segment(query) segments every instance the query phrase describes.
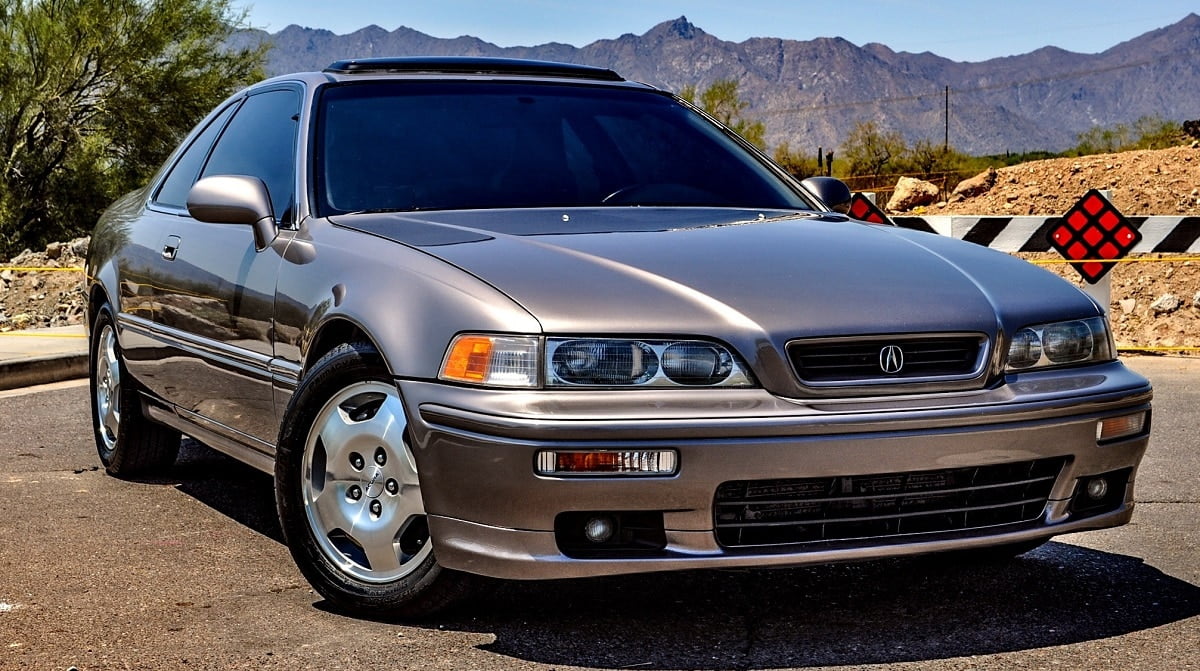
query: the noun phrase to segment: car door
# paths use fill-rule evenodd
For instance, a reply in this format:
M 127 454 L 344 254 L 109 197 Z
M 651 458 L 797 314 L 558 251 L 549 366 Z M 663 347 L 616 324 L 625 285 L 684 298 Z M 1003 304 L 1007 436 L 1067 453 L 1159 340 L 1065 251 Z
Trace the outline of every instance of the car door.
M 198 285 L 203 278 L 184 278 L 180 264 L 164 263 L 164 256 L 170 256 L 177 251 L 180 232 L 189 217 L 186 207 L 188 191 L 199 175 L 217 139 L 242 101 L 238 100 L 226 105 L 198 127 L 192 138 L 166 170 L 164 176 L 153 188 L 146 202 L 137 204 L 137 215 L 128 217 L 118 229 L 123 239 L 112 244 L 118 251 L 118 298 L 121 341 L 128 368 L 141 385 L 160 397 L 172 400 L 178 391 L 174 382 L 180 377 L 172 373 L 180 339 L 170 337 L 164 330 L 164 315 L 160 301 L 162 292 L 177 293 L 182 283 L 191 282 Z
M 156 373 L 160 390 L 184 418 L 266 451 L 276 438 L 277 428 L 269 366 L 273 354 L 272 325 L 276 277 L 282 258 L 283 240 L 258 251 L 251 228 L 244 225 L 200 222 L 182 214 L 161 225 L 162 249 L 154 262 L 161 270 L 155 291 L 155 323 L 171 348 L 169 365 L 158 366 Z M 200 178 L 216 175 L 247 175 L 260 178 L 267 186 L 277 222 L 288 221 L 295 196 L 295 161 L 300 90 L 289 86 L 251 93 L 241 104 L 221 132 L 199 173 Z

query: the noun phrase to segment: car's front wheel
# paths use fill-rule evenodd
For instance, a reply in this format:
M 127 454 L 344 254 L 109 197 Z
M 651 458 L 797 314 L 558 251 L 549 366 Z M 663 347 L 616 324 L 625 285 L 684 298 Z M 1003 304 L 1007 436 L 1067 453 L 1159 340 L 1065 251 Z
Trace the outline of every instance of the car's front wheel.
M 313 366 L 302 382 L 288 408 L 281 432 L 276 460 L 276 498 L 284 534 L 297 565 L 316 590 L 337 608 L 350 614 L 416 617 L 438 611 L 466 593 L 467 575 L 444 569 L 437 563 L 428 528 L 414 457 L 408 441 L 407 422 L 399 392 L 376 350 L 365 344 L 347 344 L 334 349 Z

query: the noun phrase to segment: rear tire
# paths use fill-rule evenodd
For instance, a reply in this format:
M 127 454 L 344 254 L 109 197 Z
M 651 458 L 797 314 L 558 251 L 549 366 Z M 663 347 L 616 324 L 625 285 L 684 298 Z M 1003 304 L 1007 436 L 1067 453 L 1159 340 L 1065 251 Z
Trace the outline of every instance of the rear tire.
M 406 418 L 398 390 L 379 354 L 369 344 L 342 344 L 320 359 L 302 381 L 286 412 L 276 453 L 276 500 L 284 535 L 295 562 L 315 590 L 339 610 L 352 616 L 419 618 L 440 611 L 466 596 L 470 576 L 439 566 L 429 533 L 415 463 L 408 441 Z
M 108 473 L 114 476 L 127 477 L 150 474 L 166 470 L 175 462 L 180 447 L 181 433 L 154 422 L 144 416 L 137 384 L 126 371 L 110 308 L 105 304 L 98 313 L 91 334 L 89 364 L 91 396 L 91 411 L 98 454 Z

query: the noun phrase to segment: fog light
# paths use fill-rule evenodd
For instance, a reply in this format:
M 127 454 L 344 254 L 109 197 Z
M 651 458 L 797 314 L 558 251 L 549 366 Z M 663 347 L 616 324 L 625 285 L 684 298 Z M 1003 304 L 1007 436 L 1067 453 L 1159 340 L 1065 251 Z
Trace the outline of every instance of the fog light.
M 1133 414 L 1103 419 L 1097 423 L 1096 433 L 1098 442 L 1108 441 L 1130 436 L 1136 435 L 1142 432 L 1145 424 L 1146 415 L 1144 411 Z
M 615 525 L 612 519 L 607 517 L 594 517 L 587 520 L 583 532 L 586 539 L 591 542 L 599 544 L 607 542 L 613 538 L 615 531 Z
M 554 534 L 557 547 L 566 556 L 575 558 L 630 557 L 656 555 L 666 547 L 666 540 L 663 511 L 619 511 L 587 510 L 561 512 L 556 515 L 554 521 Z
M 1118 511 L 1123 505 L 1132 473 L 1132 467 L 1118 470 L 1096 474 L 1090 474 L 1077 480 L 1072 497 L 1070 507 L 1072 515 L 1078 518 Z
M 678 459 L 675 450 L 601 451 L 590 451 L 572 452 L 547 450 L 537 453 L 535 470 L 542 475 L 673 475 L 677 469 Z

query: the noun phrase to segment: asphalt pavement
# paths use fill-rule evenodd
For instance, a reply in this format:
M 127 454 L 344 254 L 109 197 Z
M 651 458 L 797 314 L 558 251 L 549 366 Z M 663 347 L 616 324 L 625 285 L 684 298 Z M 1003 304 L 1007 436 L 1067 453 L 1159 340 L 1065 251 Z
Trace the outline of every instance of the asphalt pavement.
M 160 478 L 129 481 L 106 476 L 95 455 L 84 381 L 0 393 L 0 669 L 430 669 L 777 669 L 781 668 L 992 669 L 1200 669 L 1200 432 L 1194 419 L 1200 403 L 1200 360 L 1140 357 L 1126 362 L 1152 379 L 1156 388 L 1152 446 L 1137 477 L 1137 505 L 1132 524 L 1116 529 L 1061 537 L 1016 560 L 995 565 L 926 558 L 765 571 L 709 571 L 539 583 L 482 582 L 477 597 L 449 615 L 414 625 L 332 613 L 295 570 L 275 520 L 271 478 L 187 440 L 179 462 Z

